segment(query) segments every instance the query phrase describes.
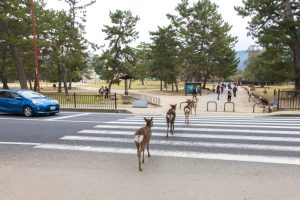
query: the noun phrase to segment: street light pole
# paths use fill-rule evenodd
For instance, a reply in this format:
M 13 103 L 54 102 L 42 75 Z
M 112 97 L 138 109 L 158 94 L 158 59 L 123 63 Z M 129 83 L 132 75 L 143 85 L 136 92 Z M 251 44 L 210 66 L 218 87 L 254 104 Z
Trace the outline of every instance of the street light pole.
M 35 72 L 36 80 L 37 92 L 40 92 L 39 74 L 39 70 L 38 55 L 38 51 L 36 41 L 36 25 L 35 16 L 34 1 L 32 0 L 30 0 L 31 6 L 32 25 L 33 38 L 34 54 L 34 61 L 36 69 Z

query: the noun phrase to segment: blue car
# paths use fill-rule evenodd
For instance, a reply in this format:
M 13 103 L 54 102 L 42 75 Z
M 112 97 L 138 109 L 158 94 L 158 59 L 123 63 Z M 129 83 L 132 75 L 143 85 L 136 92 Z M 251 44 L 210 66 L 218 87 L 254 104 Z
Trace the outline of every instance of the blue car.
M 55 115 L 55 114 L 60 112 L 60 106 L 58 101 L 54 99 L 48 98 L 45 96 L 39 93 L 29 90 L 0 90 L 0 112 L 11 113 L 23 113 L 26 117 L 30 117 L 34 115 L 41 115 L 45 114 L 50 115 Z

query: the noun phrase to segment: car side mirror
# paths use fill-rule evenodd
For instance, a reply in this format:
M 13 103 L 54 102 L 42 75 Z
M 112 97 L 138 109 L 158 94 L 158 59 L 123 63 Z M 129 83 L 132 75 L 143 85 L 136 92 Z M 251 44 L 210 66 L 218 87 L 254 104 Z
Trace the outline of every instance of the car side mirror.
M 22 97 L 15 97 L 16 100 L 22 101 L 23 100 Z

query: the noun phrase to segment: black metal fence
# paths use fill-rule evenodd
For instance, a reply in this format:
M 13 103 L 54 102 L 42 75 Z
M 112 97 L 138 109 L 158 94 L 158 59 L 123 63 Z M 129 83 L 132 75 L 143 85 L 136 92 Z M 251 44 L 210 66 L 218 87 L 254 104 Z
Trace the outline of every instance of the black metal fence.
M 45 96 L 58 100 L 61 108 L 72 109 L 94 109 L 109 110 L 113 110 L 117 109 L 117 98 L 116 94 L 110 94 L 107 96 L 96 94 L 95 95 L 77 94 L 75 93 L 67 95 L 62 93 L 44 93 Z
M 300 91 L 280 91 L 279 89 L 278 93 L 278 97 L 277 110 L 300 110 Z

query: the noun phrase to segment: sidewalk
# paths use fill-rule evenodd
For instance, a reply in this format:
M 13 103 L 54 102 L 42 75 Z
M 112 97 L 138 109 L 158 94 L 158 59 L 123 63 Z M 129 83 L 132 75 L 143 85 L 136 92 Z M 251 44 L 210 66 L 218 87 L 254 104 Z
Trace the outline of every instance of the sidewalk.
M 249 102 L 248 99 L 249 99 L 247 90 L 241 87 L 238 87 L 237 96 L 235 97 L 232 96 L 232 101 L 235 106 L 235 112 L 232 112 L 233 110 L 232 104 L 226 104 L 226 110 L 224 113 L 224 103 L 227 102 L 227 90 L 224 90 L 224 93 L 220 95 L 220 100 L 217 100 L 217 94 L 213 93 L 207 94 L 208 95 L 197 96 L 198 100 L 197 107 L 197 115 L 224 115 L 231 116 L 229 115 L 242 116 L 268 116 L 279 115 L 300 116 L 300 111 L 278 111 L 271 113 L 263 113 L 263 109 L 258 106 L 255 107 L 255 113 L 253 113 L 253 107 L 254 103 L 253 101 Z M 148 105 L 148 108 L 135 108 L 131 105 L 118 105 L 118 109 L 126 110 L 134 114 L 155 115 L 165 115 L 169 108 L 170 108 L 170 104 L 177 104 L 176 114 L 183 115 L 183 108 L 185 104 L 182 104 L 182 107 L 180 111 L 180 103 L 192 98 L 191 94 L 188 96 L 180 95 L 182 96 L 161 95 L 148 92 L 147 90 L 134 90 L 129 92 L 143 94 L 145 95 L 159 97 L 161 101 L 161 105 L 159 106 Z M 214 101 L 217 103 L 217 112 L 215 112 L 215 107 L 214 103 L 210 103 L 207 112 L 207 102 Z M 90 87 L 80 86 L 80 88 L 89 90 L 93 90 L 98 91 L 98 89 Z M 112 90 L 113 93 L 124 94 L 124 90 Z
M 248 102 L 248 95 L 247 91 L 243 88 L 239 87 L 239 89 L 237 93 L 237 97 L 232 97 L 232 101 L 235 106 L 235 112 L 233 112 L 233 104 L 226 104 L 226 112 L 224 112 L 224 103 L 227 102 L 227 90 L 224 90 L 224 93 L 220 95 L 220 100 L 217 100 L 217 94 L 213 93 L 207 94 L 208 95 L 197 96 L 198 100 L 197 107 L 197 115 L 230 115 L 234 114 L 241 115 L 258 115 L 262 113 L 262 109 L 258 107 L 255 110 L 256 113 L 253 113 L 253 108 L 254 102 Z M 187 96 L 177 96 L 157 95 L 154 96 L 161 98 L 161 106 L 153 106 L 149 105 L 148 108 L 132 108 L 132 105 L 122 105 L 118 107 L 121 109 L 125 109 L 135 114 L 165 114 L 170 107 L 169 104 L 177 104 L 177 114 L 183 114 L 182 108 L 180 109 L 180 102 L 184 102 L 187 99 L 191 99 L 192 97 L 191 95 Z M 133 92 L 151 96 L 154 94 L 150 94 L 145 90 L 143 91 L 135 91 Z M 215 112 L 215 104 L 213 103 L 209 104 L 208 111 L 207 110 L 207 102 L 212 101 L 217 102 L 217 112 Z M 186 104 L 182 104 L 183 107 Z
M 253 113 L 253 105 L 256 103 L 252 101 L 248 102 L 249 98 L 247 90 L 239 86 L 236 97 L 232 97 L 232 101 L 235 106 L 235 112 L 233 112 L 233 104 L 226 104 L 226 110 L 224 113 L 224 103 L 227 102 L 227 90 L 224 90 L 224 93 L 220 95 L 220 100 L 217 100 L 217 94 L 213 93 L 207 94 L 208 95 L 197 96 L 198 100 L 197 107 L 197 116 L 210 115 L 224 115 L 231 116 L 229 115 L 242 116 L 300 116 L 300 111 L 278 111 L 270 113 L 263 113 L 263 109 L 257 105 L 255 108 L 255 113 Z M 180 103 L 188 99 L 193 97 L 191 96 L 177 96 L 159 95 L 155 95 L 152 93 L 147 93 L 147 89 L 142 91 L 133 91 L 136 93 L 159 97 L 161 100 L 161 106 L 156 106 L 148 105 L 148 108 L 133 108 L 132 105 L 120 105 L 118 109 L 125 109 L 134 114 L 159 115 L 165 115 L 169 108 L 170 108 L 169 104 L 177 104 L 177 108 L 176 112 L 179 116 L 184 114 L 182 109 L 185 104 L 182 104 L 182 107 L 180 111 Z M 217 112 L 215 112 L 215 107 L 214 103 L 210 103 L 207 112 L 207 102 L 214 101 L 217 103 Z

